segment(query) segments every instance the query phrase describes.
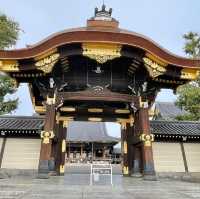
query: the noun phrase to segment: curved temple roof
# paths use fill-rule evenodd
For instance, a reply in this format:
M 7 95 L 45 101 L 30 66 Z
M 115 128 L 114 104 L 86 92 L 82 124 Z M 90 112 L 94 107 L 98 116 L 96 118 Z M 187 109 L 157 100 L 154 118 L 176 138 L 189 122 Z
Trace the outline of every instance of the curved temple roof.
M 170 64 L 177 66 L 195 68 L 200 66 L 200 60 L 189 59 L 175 55 L 166 50 L 150 39 L 142 35 L 129 31 L 118 28 L 118 21 L 112 18 L 109 20 L 99 19 L 98 17 L 94 17 L 88 20 L 87 27 L 71 29 L 59 32 L 32 46 L 26 48 L 14 50 L 0 50 L 0 60 L 18 60 L 23 59 L 34 58 L 55 49 L 60 46 L 67 44 L 74 43 L 95 42 L 112 43 L 116 44 L 127 45 L 135 47 L 142 49 L 146 52 L 157 58 L 165 63 Z M 104 10 L 100 11 L 96 10 L 96 14 L 103 12 L 110 13 Z
M 150 39 L 139 34 L 132 32 L 120 29 L 106 30 L 94 27 L 92 28 L 82 28 L 72 29 L 60 32 L 51 36 L 35 45 L 27 48 L 14 50 L 5 50 L 7 51 L 0 50 L 0 59 L 22 59 L 33 58 L 58 47 L 67 44 L 81 42 L 102 42 L 120 44 L 127 45 L 140 48 L 169 64 L 185 67 L 200 67 L 200 60 L 189 59 L 175 55 L 161 47 Z

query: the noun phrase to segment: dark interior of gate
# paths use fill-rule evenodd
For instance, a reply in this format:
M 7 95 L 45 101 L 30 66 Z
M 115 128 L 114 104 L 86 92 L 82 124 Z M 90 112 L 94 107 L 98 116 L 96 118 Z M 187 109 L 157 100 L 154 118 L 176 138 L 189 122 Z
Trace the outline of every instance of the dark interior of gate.
M 41 131 L 41 146 L 39 166 L 39 173 L 43 174 L 55 171 L 60 175 L 64 174 L 65 163 L 66 137 L 67 130 L 70 121 L 111 122 L 116 122 L 121 124 L 123 168 L 123 174 L 128 176 L 134 173 L 141 173 L 145 176 L 154 176 L 155 174 L 152 150 L 152 143 L 154 138 L 150 131 L 148 111 L 151 106 L 154 102 L 157 94 L 161 88 L 169 88 L 176 91 L 177 87 L 194 79 L 198 76 L 200 61 L 187 59 L 173 55 L 149 39 L 136 33 L 125 30 L 119 28 L 119 22 L 111 17 L 112 12 L 106 10 L 103 6 L 101 10 L 95 10 L 95 16 L 88 20 L 87 27 L 68 30 L 58 33 L 35 45 L 24 49 L 5 51 L 0 51 L 0 70 L 7 73 L 19 83 L 24 82 L 28 83 L 33 104 L 36 112 L 45 116 L 45 122 L 43 131 Z

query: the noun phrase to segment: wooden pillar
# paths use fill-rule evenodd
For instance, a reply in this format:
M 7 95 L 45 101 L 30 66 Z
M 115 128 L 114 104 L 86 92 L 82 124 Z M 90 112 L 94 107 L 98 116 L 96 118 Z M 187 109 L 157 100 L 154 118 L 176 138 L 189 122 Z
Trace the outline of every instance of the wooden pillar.
M 123 176 L 129 176 L 130 174 L 128 159 L 128 139 L 127 126 L 126 122 L 122 123 L 121 124 L 121 148 L 122 152 L 121 150 L 122 158 L 122 170 Z
M 139 116 L 139 112 L 138 110 L 135 114 L 135 120 L 134 131 L 134 135 L 132 139 L 133 143 L 134 141 L 133 150 L 133 167 L 132 172 L 133 170 L 133 176 L 140 177 L 142 173 L 143 168 L 142 167 L 142 147 L 140 141 L 141 140 L 137 138 L 139 138 L 141 133 L 140 128 L 140 121 Z M 139 141 L 138 143 L 137 141 L 138 139 Z M 135 140 L 136 139 L 136 142 Z
M 96 153 L 95 155 L 96 152 L 94 142 L 92 142 L 92 163 L 96 158 Z
M 70 142 L 68 142 L 68 159 L 70 160 Z M 69 161 L 69 162 L 70 162 L 71 161 Z
M 129 176 L 131 176 L 133 172 L 133 163 L 134 159 L 133 156 L 134 158 L 133 151 L 134 153 L 133 149 L 133 145 L 132 142 L 134 135 L 134 129 L 133 124 L 132 126 L 129 122 L 127 125 L 127 146 L 128 152 L 127 150 L 128 156 L 128 164 L 129 172 Z
M 0 149 L 0 167 L 1 169 L 3 158 L 4 153 L 5 149 L 6 143 L 7 138 L 5 137 L 3 137 L 2 145 Z
M 143 164 L 142 168 L 144 177 L 151 179 L 151 178 L 154 179 L 155 175 L 154 162 L 153 158 L 152 145 L 152 141 L 154 140 L 154 136 L 151 134 L 150 129 L 150 125 L 148 111 L 148 103 L 146 102 L 141 102 L 140 105 L 138 112 L 140 132 L 140 139 L 142 142 L 142 164 Z
M 133 175 L 136 176 L 141 176 L 142 167 L 141 169 L 142 161 L 141 146 L 139 145 L 137 146 L 133 146 L 133 168 L 132 172 L 133 170 Z
M 58 176 L 59 174 L 60 165 L 61 159 L 61 152 L 60 154 L 61 146 L 61 134 L 63 123 L 64 122 L 60 121 L 57 119 L 57 133 L 56 137 L 57 141 L 55 153 L 55 169 Z
M 107 158 L 106 157 L 106 147 L 104 145 L 103 150 L 103 159 Z
M 38 170 L 39 174 L 48 174 L 50 171 L 52 167 L 54 159 L 53 161 L 52 156 L 52 140 L 54 137 L 54 131 L 53 133 L 54 128 L 56 113 L 55 97 L 53 98 L 51 98 L 47 97 L 46 107 L 46 111 L 45 120 L 44 129 L 41 133 L 41 137 L 42 139 L 41 144 L 40 157 Z
M 68 121 L 59 121 L 58 139 L 57 149 L 56 158 L 56 170 L 58 175 L 64 175 L 65 169 L 65 161 L 66 145 L 66 137 L 67 133 Z
M 83 157 L 83 144 L 81 142 L 81 147 L 80 152 L 81 160 Z
M 54 132 L 55 136 L 53 140 L 52 141 L 52 156 L 51 154 L 53 161 L 54 159 L 54 165 L 53 165 L 54 167 L 52 169 L 52 175 L 56 175 L 57 174 L 56 170 L 57 172 L 56 168 L 57 162 L 58 161 L 57 158 L 58 158 L 57 156 L 58 144 L 59 128 L 59 122 L 56 118 L 56 121 L 54 127 Z
M 180 142 L 181 150 L 184 164 L 186 174 L 187 173 L 189 172 L 187 160 L 185 151 L 184 144 L 183 142 Z
M 60 169 L 60 173 L 58 174 L 63 175 L 64 175 L 65 169 L 65 162 L 66 146 L 66 142 L 67 128 L 69 124 L 69 121 L 64 121 L 63 123 L 62 134 L 61 138 L 62 142 L 61 147 L 61 158 Z

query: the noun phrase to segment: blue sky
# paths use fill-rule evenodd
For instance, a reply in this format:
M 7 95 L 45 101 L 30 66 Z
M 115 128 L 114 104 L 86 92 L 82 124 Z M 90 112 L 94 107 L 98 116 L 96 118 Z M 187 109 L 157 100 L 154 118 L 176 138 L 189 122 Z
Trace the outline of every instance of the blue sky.
M 187 32 L 190 31 L 200 32 L 200 22 L 199 18 L 200 0 L 139 0 L 140 1 L 132 0 L 105 0 L 106 5 L 113 8 L 113 16 L 120 21 L 120 27 L 122 28 L 131 30 L 145 35 L 151 38 L 165 48 L 178 55 L 184 56 L 183 48 L 184 42 L 182 35 Z M 100 7 L 102 4 L 102 0 L 75 0 L 71 1 L 61 0 L 54 1 L 48 0 L 0 0 L 0 11 L 4 13 L 19 22 L 20 26 L 23 31 L 17 44 L 16 48 L 20 48 L 25 47 L 26 44 L 33 44 L 43 39 L 51 34 L 64 29 L 75 27 L 86 26 L 86 19 L 90 18 L 93 14 L 96 6 Z M 28 90 L 26 85 L 21 85 L 15 95 L 19 97 L 20 101 L 19 107 L 14 114 L 17 115 L 32 115 L 33 111 Z M 157 100 L 162 101 L 173 101 L 177 98 L 172 93 L 172 91 L 164 90 L 158 94 Z

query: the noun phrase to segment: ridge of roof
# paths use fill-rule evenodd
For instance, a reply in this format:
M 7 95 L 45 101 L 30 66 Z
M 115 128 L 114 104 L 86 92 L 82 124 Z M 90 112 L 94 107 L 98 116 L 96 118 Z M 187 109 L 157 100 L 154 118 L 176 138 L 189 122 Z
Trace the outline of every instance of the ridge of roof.
M 39 120 L 40 119 L 44 119 L 44 116 L 20 116 L 6 115 L 0 115 L 0 120 L 3 119 L 38 119 Z

